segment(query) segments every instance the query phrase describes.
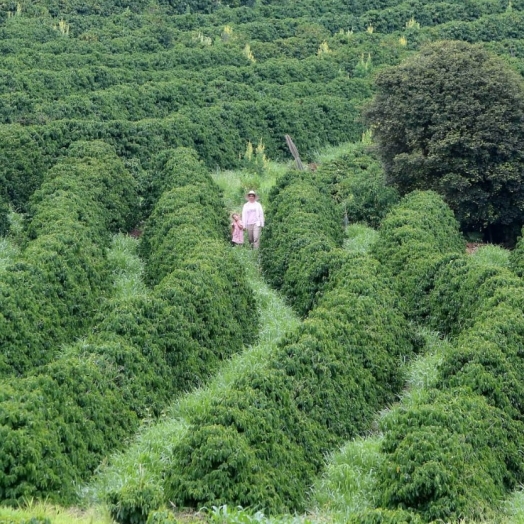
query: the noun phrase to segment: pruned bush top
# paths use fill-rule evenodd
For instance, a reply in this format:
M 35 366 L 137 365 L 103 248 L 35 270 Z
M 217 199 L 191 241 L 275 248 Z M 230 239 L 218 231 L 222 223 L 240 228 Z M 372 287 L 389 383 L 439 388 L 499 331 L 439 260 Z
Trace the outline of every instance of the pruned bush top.
M 424 318 L 429 314 L 428 293 L 433 286 L 432 281 L 440 265 L 462 254 L 465 248 L 465 243 L 458 229 L 458 225 L 450 209 L 439 195 L 431 191 L 414 191 L 403 199 L 382 221 L 379 240 L 375 244 L 372 250 L 375 256 L 382 262 L 383 270 L 393 278 L 393 284 L 403 298 L 403 306 L 407 315 Z

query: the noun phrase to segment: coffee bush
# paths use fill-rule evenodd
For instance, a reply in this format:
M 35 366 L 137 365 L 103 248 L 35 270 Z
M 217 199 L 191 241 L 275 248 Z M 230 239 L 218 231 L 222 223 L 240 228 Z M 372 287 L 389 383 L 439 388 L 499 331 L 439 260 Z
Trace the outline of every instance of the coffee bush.
M 384 437 L 383 450 L 386 455 L 386 460 L 377 476 L 383 506 L 391 508 L 408 508 L 419 515 L 426 522 L 437 520 L 448 521 L 466 517 L 479 520 L 492 518 L 497 514 L 494 506 L 515 483 L 516 477 L 507 466 L 521 461 L 518 457 L 522 442 L 522 427 L 514 422 L 505 412 L 488 404 L 482 396 L 474 394 L 467 388 L 450 388 L 443 391 L 430 390 L 425 399 L 416 405 L 395 410 L 383 422 Z
M 310 178 L 302 172 L 289 172 L 272 188 L 266 213 L 267 223 L 261 248 L 262 266 L 266 277 L 272 286 L 282 289 L 292 302 L 294 307 L 301 315 L 305 315 L 314 304 L 325 283 L 340 264 L 340 255 L 330 257 L 330 253 L 340 247 L 342 242 L 342 217 L 337 215 L 337 209 L 332 199 L 319 191 Z
M 397 298 L 389 289 L 387 280 L 379 276 L 379 263 L 365 256 L 352 256 L 326 285 L 326 291 L 298 330 L 286 336 L 263 373 L 245 374 L 236 378 L 231 388 L 191 421 L 192 425 L 187 434 L 175 447 L 166 475 L 165 489 L 168 499 L 180 506 L 198 507 L 231 504 L 261 508 L 272 513 L 304 509 L 307 489 L 322 466 L 325 454 L 336 445 L 368 428 L 376 411 L 393 400 L 404 383 L 399 363 L 413 353 L 414 342 L 409 325 L 393 308 Z
M 41 188 L 32 197 L 28 231 L 29 241 L 17 261 L 7 268 L 0 286 L 3 306 L 0 318 L 0 341 L 5 361 L 13 373 L 25 373 L 33 367 L 47 363 L 53 359 L 60 344 L 80 335 L 91 324 L 92 315 L 101 297 L 111 286 L 104 251 L 109 242 L 110 232 L 129 227 L 137 201 L 134 181 L 109 145 L 100 142 L 72 144 L 66 157 L 48 172 Z
M 363 222 L 373 228 L 377 228 L 392 206 L 398 203 L 400 197 L 397 190 L 386 184 L 384 172 L 378 160 L 373 157 L 363 144 L 353 145 L 351 150 L 336 159 L 320 164 L 314 175 L 315 182 L 325 191 L 333 197 L 339 210 L 349 223 Z
M 452 213 L 440 196 L 433 192 L 416 191 L 406 196 L 386 217 L 381 224 L 379 240 L 374 244 L 372 251 L 382 264 L 384 269 L 393 279 L 394 284 L 403 299 L 403 309 L 408 316 L 423 319 L 429 314 L 429 308 L 427 294 L 433 286 L 433 278 L 439 267 L 443 264 L 464 252 L 465 244 Z

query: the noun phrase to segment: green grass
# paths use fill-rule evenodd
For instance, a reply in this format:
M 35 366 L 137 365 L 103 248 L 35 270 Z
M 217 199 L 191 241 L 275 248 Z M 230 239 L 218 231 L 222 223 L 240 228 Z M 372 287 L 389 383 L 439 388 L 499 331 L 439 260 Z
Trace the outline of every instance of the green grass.
M 41 502 L 36 503 L 30 500 L 27 505 L 18 509 L 8 508 L 0 508 L 0 524 L 42 524 L 46 523 L 57 524 L 110 524 L 113 522 L 109 515 L 108 511 L 102 507 L 93 507 L 86 510 L 75 508 L 66 509 Z
M 487 244 L 479 247 L 471 256 L 474 261 L 481 265 L 492 265 L 509 268 L 509 259 L 510 251 L 499 246 L 491 244 Z
M 25 215 L 17 212 L 12 209 L 11 208 L 8 214 L 9 230 L 9 237 L 13 242 L 14 244 L 18 244 L 24 242 L 25 228 Z
M 113 273 L 114 281 L 114 294 L 115 298 L 124 298 L 139 295 L 147 292 L 147 288 L 143 281 L 144 264 L 137 254 L 137 246 L 138 242 L 135 238 L 122 234 L 118 234 L 113 237 L 111 246 L 108 250 L 107 255 L 109 263 Z
M 381 438 L 379 434 L 366 438 L 359 438 L 349 442 L 341 449 L 329 457 L 323 476 L 319 479 L 314 487 L 312 501 L 316 509 L 316 513 L 320 515 L 330 515 L 334 521 L 345 521 L 352 513 L 376 506 L 373 490 L 374 482 L 374 474 L 380 464 L 382 457 L 380 453 Z
M 325 148 L 320 151 L 315 152 L 313 156 L 314 162 L 318 164 L 335 160 L 340 157 L 352 151 L 357 147 L 358 147 L 357 143 L 350 142 L 346 142 L 341 144 L 333 146 L 329 146 Z
M 316 516 L 285 515 L 279 516 L 267 517 L 261 511 L 255 512 L 238 507 L 234 508 L 226 505 L 210 508 L 204 508 L 200 513 L 207 521 L 213 524 L 305 524 L 319 522 Z
M 166 463 L 173 447 L 185 434 L 192 418 L 197 414 L 205 413 L 212 399 L 219 398 L 237 376 L 243 375 L 247 370 L 262 369 L 266 366 L 270 354 L 275 351 L 276 344 L 286 332 L 296 329 L 300 321 L 280 297 L 265 284 L 256 262 L 257 253 L 251 250 L 242 248 L 232 248 L 238 259 L 238 263 L 245 268 L 256 297 L 261 316 L 261 327 L 257 345 L 250 347 L 224 364 L 221 370 L 210 382 L 207 386 L 193 391 L 176 399 L 160 420 L 146 422 L 130 444 L 126 452 L 114 455 L 107 463 L 101 465 L 93 483 L 84 489 L 85 500 L 89 503 L 101 503 L 109 492 L 131 489 L 141 486 L 152 486 L 161 491 L 162 487 L 161 477 Z
M 8 238 L 0 238 L 0 271 L 4 270 L 9 266 L 19 253 L 19 248 Z
M 374 243 L 378 239 L 379 235 L 378 231 L 364 224 L 355 223 L 347 226 L 345 233 L 344 248 L 351 252 L 360 253 L 367 253 Z
M 524 524 L 524 486 L 520 486 L 520 488 L 512 493 L 508 499 L 505 502 L 506 517 L 503 520 L 503 524 Z

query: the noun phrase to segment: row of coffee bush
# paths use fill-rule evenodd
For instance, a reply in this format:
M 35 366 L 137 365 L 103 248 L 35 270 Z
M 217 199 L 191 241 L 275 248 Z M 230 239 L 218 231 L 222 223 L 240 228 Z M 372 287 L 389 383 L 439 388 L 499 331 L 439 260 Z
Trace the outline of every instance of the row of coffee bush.
M 191 322 L 191 332 L 202 348 L 201 352 L 188 352 L 187 357 L 204 369 L 216 368 L 217 358 L 226 358 L 254 340 L 258 329 L 258 311 L 251 291 L 247 284 L 243 268 L 239 267 L 227 243 L 229 236 L 229 221 L 223 205 L 218 186 L 213 183 L 206 169 L 192 149 L 180 148 L 168 154 L 164 152 L 162 176 L 153 184 L 157 191 L 167 187 L 175 188 L 163 192 L 150 217 L 141 240 L 141 252 L 147 263 L 145 276 L 148 283 L 155 285 L 158 293 L 172 304 L 184 309 L 185 314 Z
M 394 308 L 397 297 L 389 291 L 387 281 L 378 275 L 378 263 L 365 256 L 350 257 L 329 284 L 329 288 L 297 332 L 288 335 L 269 362 L 266 370 L 237 377 L 231 388 L 193 420 L 186 436 L 175 446 L 166 475 L 165 492 L 169 500 L 181 507 L 218 506 L 225 503 L 260 508 L 271 513 L 304 509 L 306 493 L 314 477 L 322 468 L 325 454 L 342 441 L 368 429 L 375 412 L 394 399 L 403 383 L 400 361 L 413 352 L 410 327 Z
M 373 228 L 377 228 L 392 206 L 398 202 L 400 197 L 396 189 L 387 185 L 383 168 L 366 143 L 351 144 L 344 153 L 334 159 L 320 164 L 314 174 L 315 185 L 333 198 L 346 225 L 353 223 L 363 223 Z
M 261 253 L 262 267 L 267 281 L 274 287 L 281 290 L 299 314 L 305 316 L 313 306 L 333 271 L 340 267 L 345 255 L 341 247 L 343 235 L 342 220 L 332 199 L 317 188 L 310 172 L 289 171 L 271 190 L 267 212 L 267 226 L 264 231 Z
M 211 204 L 186 208 L 185 223 L 172 221 L 170 231 L 159 231 L 154 221 L 145 225 L 147 238 L 163 233 L 177 255 L 170 272 L 151 290 L 137 294 L 127 294 L 104 301 L 99 309 L 92 333 L 83 340 L 64 348 L 54 361 L 35 370 L 23 378 L 4 379 L 0 384 L 0 500 L 11 505 L 33 497 L 73 504 L 78 494 L 77 490 L 110 451 L 125 446 L 125 438 L 137 430 L 140 418 L 158 415 L 175 392 L 185 391 L 201 384 L 223 359 L 254 339 L 257 328 L 257 309 L 241 268 L 237 266 L 224 239 L 224 222 L 217 221 L 206 237 L 196 234 L 185 251 L 172 240 L 186 234 L 185 226 L 197 224 L 208 216 L 219 214 L 219 198 Z M 205 195 L 218 190 L 192 151 L 178 150 L 171 153 L 163 175 L 169 188 L 157 204 L 168 220 L 170 213 L 177 215 L 179 201 L 172 195 L 189 189 L 205 201 Z M 190 184 L 192 172 L 199 183 Z M 208 249 L 205 258 L 201 256 L 204 244 Z M 153 258 L 152 249 L 147 252 Z
M 32 196 L 26 245 L 21 254 L 4 272 L 0 286 L 1 305 L 0 326 L 0 357 L 2 374 L 24 374 L 36 366 L 47 363 L 54 359 L 60 345 L 77 337 L 89 326 L 100 299 L 111 287 L 105 254 L 112 233 L 130 228 L 137 205 L 136 184 L 110 146 L 100 142 L 85 143 L 81 142 L 72 145 L 63 159 L 47 173 L 44 185 Z
M 372 250 L 373 254 L 382 264 L 383 271 L 391 278 L 394 286 L 402 298 L 401 308 L 409 318 L 421 321 L 429 315 L 428 292 L 432 287 L 436 272 L 441 265 L 463 253 L 465 249 L 465 243 L 452 212 L 439 195 L 431 191 L 425 192 L 415 191 L 404 198 L 401 203 L 390 212 L 381 223 L 379 240 Z
M 177 507 L 199 508 L 233 504 L 259 508 L 271 513 L 304 509 L 308 487 L 323 466 L 325 454 L 344 440 L 368 429 L 376 411 L 394 400 L 403 383 L 401 362 L 413 354 L 418 344 L 407 321 L 394 309 L 399 297 L 389 287 L 389 279 L 381 276 L 378 262 L 368 256 L 345 253 L 338 247 L 341 241 L 341 223 L 330 199 L 317 191 L 308 179 L 312 174 L 295 172 L 286 174 L 272 194 L 264 243 L 267 257 L 273 248 L 274 266 L 266 258 L 265 263 L 276 279 L 284 272 L 281 285 L 292 289 L 291 280 L 285 278 L 296 262 L 287 263 L 286 249 L 297 249 L 304 257 L 300 269 L 305 275 L 314 276 L 324 254 L 327 259 L 339 250 L 338 269 L 325 274 L 325 279 L 312 296 L 299 289 L 294 296 L 309 296 L 309 315 L 298 330 L 287 335 L 267 361 L 264 368 L 234 377 L 228 389 L 190 416 L 188 431 L 175 445 L 165 469 L 164 490 L 145 486 L 132 488 L 138 492 L 114 491 L 110 495 L 115 517 L 120 523 L 145 522 L 149 511 L 156 506 L 159 491 Z M 280 250 L 279 242 L 285 242 L 286 248 Z M 327 246 L 315 251 L 316 244 Z M 308 257 L 308 246 L 313 246 Z
M 0 124 L 17 123 L 28 124 L 47 123 L 57 120 L 83 120 L 95 117 L 101 121 L 118 120 L 138 121 L 148 118 L 164 118 L 185 108 L 208 106 L 234 101 L 247 101 L 262 102 L 268 99 L 292 101 L 298 97 L 325 96 L 335 96 L 349 99 L 370 97 L 371 83 L 360 78 L 350 79 L 343 77 L 333 69 L 338 65 L 330 60 L 322 61 L 316 58 L 301 61 L 294 59 L 283 60 L 277 58 L 256 66 L 238 64 L 233 78 L 224 75 L 225 66 L 208 67 L 201 72 L 173 71 L 170 77 L 143 84 L 131 81 L 92 92 L 65 94 L 50 90 L 38 93 L 39 84 L 30 73 L 20 74 L 12 81 L 20 84 L 24 80 L 36 84 L 29 88 L 35 92 L 30 95 L 22 89 L 17 92 L 12 91 L 0 95 Z M 271 52 L 260 45 L 253 48 L 260 54 Z M 51 73 L 44 71 L 44 77 L 59 76 L 63 71 Z M 60 86 L 64 92 L 67 86 Z M 60 97 L 59 102 L 53 97 Z M 93 66 L 87 68 L 89 73 Z
M 382 448 L 385 458 L 377 475 L 376 499 L 381 508 L 356 515 L 354 522 L 454 521 L 460 518 L 490 520 L 500 514 L 499 504 L 508 492 L 524 480 L 524 470 L 520 454 L 523 445 L 524 389 L 521 384 L 522 366 L 524 287 L 520 279 L 505 268 L 491 266 L 461 253 L 456 224 L 450 223 L 450 214 L 434 194 L 418 192 L 409 196 L 386 218 L 376 252 L 404 294 L 404 308 L 410 317 L 422 320 L 453 338 L 450 350 L 445 353 L 439 368 L 437 386 L 426 391 L 416 402 L 400 407 L 384 418 L 381 429 L 385 433 Z M 432 247 L 436 250 L 432 256 L 425 250 Z
M 317 4 L 284 9 L 275 4 L 253 8 L 219 9 L 215 14 L 166 17 L 158 28 L 158 15 L 129 13 L 101 21 L 100 17 L 75 15 L 70 19 L 73 37 L 66 37 L 53 27 L 54 19 L 42 24 L 42 13 L 24 12 L 24 16 L 11 16 L 1 28 L 4 79 L 0 81 L 0 118 L 8 124 L 0 132 L 0 176 L 2 199 L 25 211 L 29 196 L 42 182 L 42 176 L 72 141 L 99 138 L 112 143 L 121 157 L 147 170 L 149 154 L 174 145 L 194 147 L 210 168 L 239 166 L 238 153 L 244 150 L 246 141 L 263 139 L 271 158 L 287 154 L 283 134 L 292 134 L 302 152 L 308 155 L 325 144 L 358 139 L 363 128 L 356 120 L 355 103 L 371 96 L 370 72 L 378 65 L 396 63 L 409 51 L 426 41 L 441 38 L 458 38 L 473 41 L 503 41 L 496 50 L 520 55 L 521 41 L 516 39 L 524 24 L 521 2 L 513 2 L 511 8 L 491 0 L 471 5 L 440 3 L 437 9 L 425 0 L 414 3 L 352 5 L 351 14 L 343 2 L 334 3 L 329 10 Z M 408 45 L 399 45 L 398 36 L 376 32 L 404 29 L 415 9 L 420 9 L 422 28 L 417 29 L 418 17 L 406 31 Z M 246 43 L 255 54 L 254 63 L 244 51 Z M 224 33 L 224 24 L 236 24 L 232 34 Z M 455 16 L 460 22 L 442 23 Z M 113 23 L 122 30 L 115 34 Z

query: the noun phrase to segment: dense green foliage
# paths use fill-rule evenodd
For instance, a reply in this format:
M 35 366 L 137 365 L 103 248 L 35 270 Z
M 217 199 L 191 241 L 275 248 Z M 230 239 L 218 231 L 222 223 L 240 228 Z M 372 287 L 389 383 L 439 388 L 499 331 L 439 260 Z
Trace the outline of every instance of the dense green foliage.
M 304 496 L 313 476 L 323 464 L 324 453 L 343 439 L 353 436 L 367 428 L 375 411 L 392 399 L 402 384 L 399 362 L 413 351 L 409 326 L 393 308 L 396 298 L 387 290 L 387 281 L 377 276 L 377 262 L 363 256 L 350 257 L 334 278 L 330 279 L 329 287 L 300 329 L 285 339 L 263 375 L 255 374 L 238 378 L 226 395 L 213 401 L 204 414 L 193 421 L 187 436 L 175 446 L 166 486 L 168 499 L 182 506 L 218 505 L 226 502 L 261 507 L 271 512 L 304 508 Z
M 380 239 L 375 245 L 375 252 L 404 291 L 407 304 L 423 304 L 424 319 L 443 333 L 455 336 L 454 342 L 444 355 L 436 385 L 415 401 L 391 411 L 382 421 L 384 460 L 377 475 L 377 498 L 380 506 L 389 510 L 408 509 L 425 521 L 493 518 L 500 510 L 498 504 L 507 491 L 522 481 L 524 472 L 519 454 L 522 443 L 524 397 L 519 377 L 522 364 L 518 355 L 522 344 L 522 316 L 524 292 L 521 280 L 504 267 L 490 264 L 489 260 L 460 254 L 456 227 L 442 208 L 442 201 L 435 194 L 416 192 L 407 197 L 383 222 Z M 421 252 L 432 243 L 438 256 L 424 257 Z M 420 308 L 407 307 L 406 312 L 420 318 Z M 413 274 L 420 284 L 411 286 Z M 372 512 L 366 519 L 381 514 Z
M 465 230 L 485 231 L 489 239 L 513 241 L 524 221 L 524 179 L 522 151 L 524 136 L 524 85 L 520 77 L 498 58 L 488 53 L 485 49 L 462 42 L 442 42 L 426 47 L 418 54 L 398 66 L 381 72 L 376 81 L 377 95 L 367 109 L 366 116 L 372 127 L 389 181 L 403 193 L 418 189 L 431 189 L 441 194 L 454 212 Z
M 403 298 L 403 308 L 408 317 L 422 319 L 428 315 L 429 309 L 427 292 L 432 288 L 434 276 L 440 265 L 464 252 L 465 244 L 458 230 L 458 225 L 451 211 L 436 193 L 415 191 L 404 198 L 386 217 L 381 224 L 379 240 L 375 244 L 372 251 L 382 264 L 383 270 L 393 279 L 393 284 Z
M 519 237 L 515 247 L 512 251 L 510 255 L 510 266 L 513 271 L 520 277 L 524 276 L 524 240 L 520 237 Z
M 75 143 L 60 163 L 50 170 L 42 187 L 31 199 L 31 218 L 28 228 L 28 242 L 22 253 L 4 272 L 0 288 L 2 307 L 0 318 L 0 339 L 2 360 L 6 364 L 3 373 L 23 373 L 35 366 L 50 362 L 56 355 L 59 345 L 80 335 L 89 324 L 100 298 L 111 286 L 104 252 L 110 238 L 110 232 L 128 228 L 137 203 L 134 181 L 110 147 L 102 142 Z
M 340 248 L 342 240 L 342 218 L 338 216 L 335 204 L 329 197 L 321 193 L 314 183 L 311 174 L 307 172 L 289 171 L 270 192 L 267 214 L 267 223 L 261 248 L 262 266 L 267 279 L 275 288 L 281 288 L 299 314 L 304 315 L 312 308 L 325 283 L 333 271 L 339 268 L 344 258 L 344 253 Z
M 333 197 L 346 224 L 362 222 L 372 227 L 377 228 L 392 206 L 398 202 L 399 198 L 398 192 L 392 187 L 386 184 L 384 171 L 378 161 L 364 144 L 358 144 L 353 146 L 351 150 L 333 160 L 321 163 L 314 175 L 315 184 Z
M 398 63 L 428 43 L 443 39 L 480 43 L 483 48 L 448 42 L 430 48 L 395 71 L 405 72 L 429 61 L 435 48 L 451 50 L 423 88 L 417 103 L 388 104 L 402 122 L 422 105 L 429 111 L 440 101 L 435 92 L 447 75 L 457 81 L 448 91 L 470 128 L 481 132 L 457 137 L 459 119 L 444 110 L 430 124 L 453 132 L 445 136 L 424 159 L 403 157 L 403 171 L 445 196 L 465 229 L 484 229 L 495 238 L 513 238 L 521 225 L 521 94 L 509 67 L 524 73 L 524 0 L 226 0 L 64 0 L 0 1 L 0 233 L 15 234 L 7 217 L 9 209 L 26 214 L 27 227 L 16 235 L 20 247 L 2 270 L 0 324 L 0 498 L 13 504 L 33 497 L 72 502 L 78 488 L 111 450 L 123 447 L 143 417 L 159 415 L 175 393 L 200 386 L 224 359 L 254 341 L 258 324 L 255 305 L 240 268 L 227 247 L 227 214 L 206 169 L 242 167 L 246 144 L 263 142 L 270 159 L 290 158 L 283 135 L 291 134 L 305 162 L 312 162 L 320 148 L 363 137 L 358 107 L 373 95 L 375 71 Z M 170 521 L 166 511 L 154 511 L 169 500 L 181 505 L 241 504 L 274 511 L 305 508 L 307 492 L 327 453 L 345 439 L 369 430 L 375 412 L 394 401 L 402 385 L 402 360 L 414 350 L 409 320 L 423 321 L 453 338 L 453 349 L 441 365 L 438 386 L 412 406 L 384 422 L 384 459 L 377 494 L 382 506 L 359 516 L 361 522 L 411 522 L 492 516 L 505 492 L 523 481 L 520 456 L 524 399 L 520 358 L 523 307 L 519 280 L 507 270 L 468 260 L 452 214 L 434 193 L 413 193 L 383 221 L 407 186 L 385 187 L 391 164 L 381 169 L 373 151 L 360 144 L 343 156 L 301 173 L 290 171 L 270 194 L 261 258 L 264 274 L 306 320 L 298 332 L 290 333 L 260 374 L 250 369 L 192 419 L 190 429 L 166 460 L 165 486 L 152 484 L 111 492 L 113 514 L 121 522 Z M 119 294 L 112 284 L 115 268 L 106 253 L 112 231 L 144 230 L 138 249 L 146 265 L 139 293 Z M 359 221 L 382 229 L 371 256 L 350 255 L 343 250 L 343 224 Z M 456 72 L 485 56 L 484 48 L 504 57 L 505 65 L 492 58 L 458 82 Z M 410 140 L 424 126 L 394 127 Z M 520 245 L 511 256 L 512 269 L 520 275 Z M 441 176 L 437 185 L 426 184 L 434 167 Z M 497 90 L 495 97 L 481 97 L 486 83 Z M 380 73 L 379 91 L 394 73 Z M 396 95 L 403 94 L 401 81 L 393 86 Z
M 521 46 L 519 35 L 524 26 L 522 1 L 443 2 L 361 1 L 335 0 L 326 4 L 318 0 L 273 2 L 236 0 L 226 3 L 213 0 L 139 2 L 135 0 L 91 2 L 45 0 L 37 3 L 5 1 L 0 12 L 0 71 L 0 179 L 3 199 L 24 210 L 31 193 L 40 185 L 46 171 L 73 141 L 103 139 L 113 145 L 140 183 L 154 172 L 153 155 L 173 146 L 194 147 L 209 168 L 237 166 L 246 142 L 263 140 L 271 159 L 288 154 L 282 135 L 291 133 L 301 152 L 307 158 L 324 145 L 359 139 L 363 126 L 356 120 L 359 102 L 372 96 L 372 70 L 384 64 L 394 64 L 426 41 L 448 38 L 487 42 L 497 53 L 514 56 L 513 65 L 520 69 Z M 146 187 L 138 187 L 147 195 Z
M 430 391 L 425 402 L 388 419 L 383 428 L 386 432 L 383 449 L 387 459 L 380 475 L 379 486 L 383 494 L 383 505 L 391 507 L 411 508 L 421 515 L 425 521 L 456 519 L 463 515 L 473 519 L 491 518 L 496 514 L 497 501 L 502 498 L 506 489 L 514 486 L 516 480 L 522 477 L 518 449 L 522 442 L 521 427 L 513 423 L 507 413 L 490 405 L 482 396 L 473 394 L 466 388 L 448 388 L 444 391 Z
M 46 497 L 63 502 L 75 501 L 78 482 L 86 479 L 109 451 L 123 445 L 124 437 L 136 430 L 140 418 L 158 415 L 174 393 L 199 385 L 217 366 L 220 361 L 254 339 L 257 327 L 257 311 L 243 272 L 235 263 L 223 238 L 223 226 L 218 222 L 208 238 L 193 237 L 191 246 L 184 250 L 180 249 L 169 273 L 149 292 L 110 299 L 103 303 L 96 318 L 93 333 L 85 340 L 62 350 L 55 361 L 35 370 L 25 378 L 9 379 L 0 383 L 0 434 L 3 445 L 0 455 L 0 499 L 13 504 L 26 497 Z M 189 187 L 198 195 L 217 190 L 208 175 L 206 180 L 193 151 L 173 151 L 170 173 L 173 188 L 166 192 L 157 205 L 166 215 L 177 210 L 177 199 L 170 197 Z M 185 234 L 185 227 L 218 210 L 208 206 L 195 207 L 185 215 L 185 222 L 173 223 L 165 236 L 174 250 L 172 239 Z M 192 167 L 201 180 L 199 185 L 190 185 L 188 176 Z M 154 220 L 147 229 L 155 230 Z M 204 255 L 211 242 L 213 249 Z M 171 208 L 164 202 L 172 201 Z
M 343 236 L 343 226 L 353 222 L 366 222 L 371 225 L 376 225 L 398 199 L 397 191 L 386 186 L 383 172 L 378 163 L 365 150 L 365 145 L 357 144 L 348 153 L 321 164 L 315 172 L 290 171 L 278 180 L 270 193 L 266 212 L 268 225 L 265 230 L 261 249 L 262 265 L 266 277 L 270 284 L 284 293 L 299 314 L 304 315 L 313 307 L 329 277 L 344 263 L 345 253 L 341 248 Z

